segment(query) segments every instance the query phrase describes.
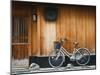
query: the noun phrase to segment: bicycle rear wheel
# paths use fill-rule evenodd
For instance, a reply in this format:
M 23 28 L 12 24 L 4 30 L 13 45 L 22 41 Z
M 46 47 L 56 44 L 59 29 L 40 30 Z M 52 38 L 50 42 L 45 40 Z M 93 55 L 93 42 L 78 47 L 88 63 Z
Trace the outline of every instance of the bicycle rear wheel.
M 90 60 L 90 53 L 88 49 L 86 48 L 79 48 L 75 54 L 76 63 L 79 65 L 83 66 L 84 65 L 88 64 Z
M 65 61 L 65 57 L 63 53 L 59 51 L 55 50 L 51 52 L 48 59 L 50 66 L 54 68 L 57 68 L 62 66 L 64 61 Z

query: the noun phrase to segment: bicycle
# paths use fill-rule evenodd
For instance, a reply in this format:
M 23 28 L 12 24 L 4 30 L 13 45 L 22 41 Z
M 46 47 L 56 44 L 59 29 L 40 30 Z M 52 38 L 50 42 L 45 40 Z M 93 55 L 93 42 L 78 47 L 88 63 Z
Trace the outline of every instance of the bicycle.
M 59 41 L 55 41 L 54 44 L 54 49 L 49 55 L 49 56 L 48 60 L 51 67 L 56 68 L 61 67 L 63 64 L 65 60 L 65 55 L 69 57 L 71 61 L 76 61 L 77 64 L 81 66 L 83 66 L 89 63 L 90 59 L 90 53 L 89 49 L 85 48 L 79 48 L 78 45 L 79 43 L 75 41 L 74 43 L 73 41 L 74 47 L 73 52 L 71 55 L 63 46 L 63 42 L 68 40 L 66 39 L 66 37 L 65 39 L 60 39 Z

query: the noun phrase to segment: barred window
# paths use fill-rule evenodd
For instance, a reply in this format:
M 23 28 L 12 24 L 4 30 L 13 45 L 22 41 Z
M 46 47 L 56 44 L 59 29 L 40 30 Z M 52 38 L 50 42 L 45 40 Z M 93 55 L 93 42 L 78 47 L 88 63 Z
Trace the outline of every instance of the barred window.
M 12 20 L 12 43 L 28 43 L 28 27 L 27 24 L 28 26 L 27 21 L 26 17 L 13 17 Z

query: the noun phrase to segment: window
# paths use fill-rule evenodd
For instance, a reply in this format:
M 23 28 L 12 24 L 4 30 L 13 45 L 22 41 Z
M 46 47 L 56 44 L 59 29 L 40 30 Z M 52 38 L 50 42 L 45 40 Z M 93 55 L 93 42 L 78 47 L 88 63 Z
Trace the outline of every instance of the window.
M 26 17 L 13 17 L 12 22 L 13 22 L 12 25 L 12 43 L 28 43 L 28 30 L 27 21 Z

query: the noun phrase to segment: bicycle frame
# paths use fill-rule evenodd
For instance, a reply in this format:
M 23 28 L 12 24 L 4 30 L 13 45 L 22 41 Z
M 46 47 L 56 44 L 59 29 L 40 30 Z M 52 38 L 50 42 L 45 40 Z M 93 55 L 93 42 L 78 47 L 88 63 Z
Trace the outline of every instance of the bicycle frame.
M 63 53 L 70 58 L 73 54 L 74 55 L 76 51 L 78 51 L 77 47 L 76 49 L 75 47 L 74 50 L 72 54 L 71 54 L 62 46 L 61 45 L 60 52 L 62 52 Z

